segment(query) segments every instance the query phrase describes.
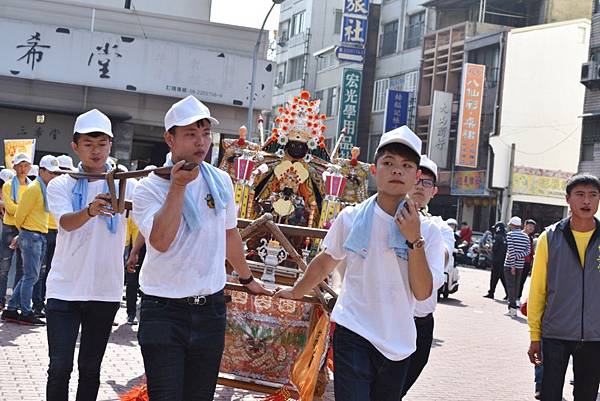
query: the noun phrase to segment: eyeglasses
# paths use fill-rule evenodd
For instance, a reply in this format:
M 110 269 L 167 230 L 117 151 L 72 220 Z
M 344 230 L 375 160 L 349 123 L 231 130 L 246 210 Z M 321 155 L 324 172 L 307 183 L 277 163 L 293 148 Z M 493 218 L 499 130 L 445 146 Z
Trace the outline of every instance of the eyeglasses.
M 415 185 L 421 185 L 426 188 L 430 188 L 434 186 L 434 181 L 431 179 L 422 178 L 418 180 Z

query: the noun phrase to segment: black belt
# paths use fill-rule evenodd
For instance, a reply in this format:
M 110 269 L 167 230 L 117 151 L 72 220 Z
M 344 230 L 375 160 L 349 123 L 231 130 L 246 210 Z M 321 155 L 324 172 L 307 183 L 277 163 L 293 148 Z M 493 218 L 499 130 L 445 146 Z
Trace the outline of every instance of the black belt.
M 142 294 L 142 299 L 156 300 L 163 301 L 173 302 L 178 304 L 182 304 L 190 306 L 203 306 L 231 302 L 231 295 L 224 295 L 224 291 L 222 290 L 214 294 L 199 296 L 193 296 L 181 298 L 169 298 L 154 296 L 152 295 Z
M 419 324 L 421 323 L 425 323 L 433 319 L 433 313 L 429 313 L 429 314 L 423 317 L 414 317 L 415 323 Z
M 48 233 L 39 232 L 41 231 L 32 230 L 24 228 L 22 228 L 22 230 L 32 233 L 43 235 L 45 235 Z

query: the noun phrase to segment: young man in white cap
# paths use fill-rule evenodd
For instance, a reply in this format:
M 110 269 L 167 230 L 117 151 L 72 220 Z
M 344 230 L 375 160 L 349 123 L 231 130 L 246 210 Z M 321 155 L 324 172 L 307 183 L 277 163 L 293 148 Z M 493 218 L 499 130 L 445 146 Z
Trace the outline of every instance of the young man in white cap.
M 433 314 L 437 304 L 438 290 L 444 283 L 444 265 L 431 265 L 434 291 L 431 296 L 423 301 L 417 301 L 415 305 L 414 318 L 417 333 L 416 350 L 411 356 L 407 376 L 402 395 L 404 396 L 417 380 L 428 361 L 433 340 L 434 320 Z M 422 219 L 427 220 L 437 226 L 443 238 L 443 242 L 438 252 L 443 254 L 445 266 L 452 266 L 454 261 L 452 256 L 455 242 L 453 229 L 439 216 L 431 216 L 427 210 L 428 204 L 438 191 L 436 184 L 438 176 L 438 169 L 436 164 L 425 155 L 421 155 L 420 165 L 421 175 L 409 195 L 415 202 L 423 215 Z
M 506 315 L 512 317 L 517 317 L 517 306 L 519 287 L 526 257 L 530 252 L 530 241 L 527 235 L 521 229 L 522 222 L 520 217 L 514 215 L 509 222 L 509 231 L 507 235 L 507 250 L 504 265 L 504 272 L 508 296 L 508 311 Z
M 13 255 L 15 252 L 10 246 L 16 236 L 18 236 L 18 231 L 15 225 L 15 216 L 18 204 L 21 200 L 23 194 L 31 181 L 27 176 L 31 167 L 32 162 L 29 156 L 24 153 L 17 153 L 13 160 L 13 168 L 16 173 L 11 180 L 5 183 L 2 188 L 5 211 L 3 219 L 2 236 L 2 241 L 0 253 L 0 309 L 4 308 L 6 300 L 7 285 L 8 277 L 11 266 Z M 22 275 L 22 264 L 21 251 L 17 249 L 17 256 L 15 278 L 15 283 L 19 281 Z
M 67 155 L 59 155 L 61 156 L 57 156 L 57 158 L 61 170 L 69 171 L 74 171 L 76 170 L 74 166 L 73 161 L 71 157 Z
M 309 292 L 342 262 L 346 267 L 342 288 L 330 319 L 337 323 L 333 341 L 335 372 L 335 396 L 337 401 L 395 401 L 401 398 L 410 357 L 416 348 L 416 331 L 413 315 L 415 300 L 425 300 L 434 293 L 432 271 L 442 271 L 444 261 L 443 244 L 439 229 L 432 223 L 426 220 L 421 221 L 416 202 L 405 197 L 421 176 L 419 168 L 421 141 L 411 130 L 404 126 L 383 134 L 375 155 L 375 165 L 372 170 L 377 186 L 377 194 L 357 206 L 345 208 L 336 219 L 323 242 L 324 250 L 313 259 L 302 279 L 291 289 L 280 290 L 275 296 L 297 300 Z
M 161 178 L 153 173 L 138 183 L 133 200 L 133 218 L 146 241 L 147 251 L 140 277 L 142 296 L 138 337 L 144 361 L 150 400 L 213 400 L 223 350 L 226 321 L 226 297 L 223 292 L 226 281 L 225 258 L 230 262 L 239 275 L 240 282 L 256 293 L 270 294 L 253 277 L 246 263 L 241 237 L 238 231 L 232 181 L 226 173 L 203 161 L 211 145 L 211 125 L 219 122 L 210 115 L 210 110 L 193 96 L 189 96 L 171 106 L 165 117 L 165 141 L 172 151 L 165 165 L 174 165 L 169 179 Z M 182 168 L 187 161 L 201 165 L 189 171 Z
M 14 177 L 15 173 L 12 169 L 4 168 L 3 167 L 0 171 L 0 190 L 4 184 L 9 181 Z M 5 210 L 4 206 L 4 202 L 1 190 L 0 191 L 0 217 L 4 217 Z
M 6 309 L 2 314 L 3 320 L 16 322 L 27 325 L 44 325 L 45 323 L 37 317 L 35 317 L 31 304 L 34 286 L 38 281 L 46 247 L 46 236 L 48 229 L 49 212 L 46 188 L 49 182 L 55 177 L 54 172 L 59 169 L 58 162 L 54 156 L 46 155 L 41 160 L 39 166 L 39 174 L 34 183 L 30 184 L 25 191 L 15 213 L 15 225 L 19 231 L 18 240 L 18 245 L 23 257 L 23 275 L 13 289 L 13 293 Z
M 77 400 L 96 400 L 100 377 L 100 367 L 112 327 L 112 322 L 120 304 L 123 282 L 123 245 L 125 241 L 126 220 L 124 216 L 115 214 L 110 206 L 107 184 L 105 180 L 74 179 L 68 175 L 62 175 L 52 181 L 48 187 L 48 199 L 51 212 L 59 224 L 56 247 L 51 270 L 47 279 L 47 297 L 46 314 L 50 363 L 48 371 L 47 401 L 68 399 L 69 382 L 78 335 L 81 329 L 78 363 L 79 377 Z M 107 171 L 106 161 L 110 153 L 113 135 L 110 120 L 98 110 L 94 109 L 77 117 L 74 128 L 72 148 L 81 161 L 78 169 L 83 172 L 102 173 Z M 136 182 L 130 179 L 127 184 L 126 196 L 130 199 Z

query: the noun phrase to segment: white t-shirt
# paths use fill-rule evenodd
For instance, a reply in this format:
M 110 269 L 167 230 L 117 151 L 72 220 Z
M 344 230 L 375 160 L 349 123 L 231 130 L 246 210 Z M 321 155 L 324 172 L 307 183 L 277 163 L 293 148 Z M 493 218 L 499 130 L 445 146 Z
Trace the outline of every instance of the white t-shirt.
M 96 301 L 119 302 L 122 297 L 124 278 L 124 263 L 123 258 L 127 221 L 124 215 L 118 215 L 117 232 L 113 234 L 109 231 L 106 220 L 95 216 L 78 229 L 70 232 L 63 229 L 59 223 L 62 215 L 73 212 L 72 201 L 72 191 L 77 181 L 66 174 L 52 180 L 48 186 L 47 193 L 49 208 L 58 223 L 58 231 L 54 256 L 52 262 L 52 268 L 48 276 L 46 297 L 70 301 Z M 105 180 L 89 181 L 86 205 L 92 202 L 96 195 L 105 192 Z M 131 199 L 136 184 L 135 180 L 129 179 L 126 188 L 126 198 Z
M 237 216 L 233 193 L 233 186 L 227 173 L 223 171 L 223 175 L 229 184 L 230 200 L 226 209 L 215 213 L 215 209 L 209 207 L 206 199 L 210 192 L 204 178 L 200 175 L 186 187 L 186 191 L 191 191 L 196 202 L 201 219 L 201 227 L 196 231 L 191 231 L 183 218 L 172 223 L 180 225 L 175 238 L 166 252 L 160 252 L 151 246 L 148 239 L 152 230 L 154 216 L 164 204 L 171 181 L 158 177 L 153 173 L 138 183 L 133 200 L 134 208 L 132 216 L 146 240 L 146 254 L 140 275 L 140 288 L 144 294 L 172 298 L 181 298 L 191 296 L 214 294 L 224 288 L 226 281 L 225 259 L 226 255 L 226 230 L 237 227 Z
M 387 358 L 394 361 L 404 360 L 416 350 L 416 332 L 413 315 L 415 299 L 410 287 L 408 275 L 408 262 L 396 256 L 395 252 L 387 246 L 389 231 L 394 223 L 394 218 L 386 213 L 375 203 L 371 233 L 367 233 L 370 237 L 367 255 L 364 259 L 359 255 L 344 249 L 344 243 L 350 232 L 357 211 L 356 207 L 347 207 L 337 217 L 324 240 L 323 245 L 327 254 L 346 265 L 341 291 L 331 317 L 333 321 L 345 327 L 366 339 Z M 432 270 L 443 269 L 443 254 L 439 251 L 443 246 L 439 228 L 425 220 L 421 225 L 421 233 L 426 242 L 425 251 L 429 266 L 435 266 Z
M 445 283 L 444 265 L 429 265 L 432 274 L 433 282 L 433 292 L 431 296 L 425 300 L 421 301 L 416 301 L 415 307 L 414 316 L 419 317 L 424 317 L 434 312 L 437 305 L 437 295 L 438 289 Z M 421 218 L 422 222 L 428 220 L 439 229 L 443 242 L 439 251 L 442 255 L 443 260 L 445 260 L 445 256 L 444 252 L 447 251 L 449 256 L 448 263 L 454 263 L 453 261 L 452 252 L 454 248 L 454 234 L 451 228 L 439 216 L 425 217 Z

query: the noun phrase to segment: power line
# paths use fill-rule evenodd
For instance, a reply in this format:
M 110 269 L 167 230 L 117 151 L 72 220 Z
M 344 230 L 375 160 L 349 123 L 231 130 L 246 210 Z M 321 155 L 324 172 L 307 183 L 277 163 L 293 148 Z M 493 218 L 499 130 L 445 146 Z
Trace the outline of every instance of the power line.
M 140 18 L 136 8 L 132 1 L 131 6 L 133 8 L 134 14 L 136 17 L 138 21 L 138 24 L 142 32 L 144 38 L 147 39 L 148 39 L 147 35 L 146 34 Z
M 557 143 L 549 148 L 543 151 L 539 152 L 528 152 L 515 149 L 515 151 L 521 154 L 534 156 L 537 155 L 541 155 L 550 151 L 554 149 L 566 141 L 577 132 L 580 128 L 581 127 L 576 127 L 573 131 L 569 133 L 566 137 L 562 139 Z M 498 136 L 498 140 L 503 144 L 509 148 L 511 148 L 511 144 L 508 144 L 505 142 L 499 137 Z

